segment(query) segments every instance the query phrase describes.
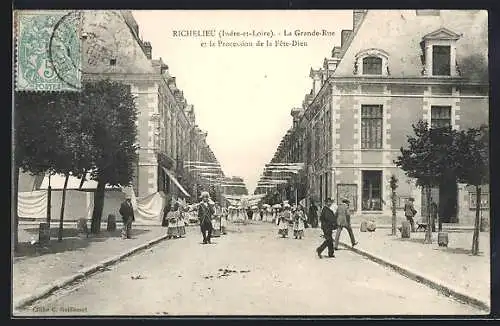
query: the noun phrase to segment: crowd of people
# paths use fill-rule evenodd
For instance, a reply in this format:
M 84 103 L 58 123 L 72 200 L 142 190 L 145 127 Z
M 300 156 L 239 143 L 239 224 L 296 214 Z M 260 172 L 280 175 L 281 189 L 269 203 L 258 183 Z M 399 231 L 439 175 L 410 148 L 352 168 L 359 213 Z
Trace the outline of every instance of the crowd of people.
M 335 257 L 334 253 L 338 248 L 341 233 L 345 228 L 348 232 L 353 248 L 357 243 L 350 222 L 349 200 L 343 199 L 338 206 L 330 197 L 325 202 L 318 219 L 318 209 L 313 201 L 310 206 L 307 215 L 302 204 L 291 205 L 286 202 L 282 205 L 278 204 L 266 207 L 261 207 L 258 211 L 258 216 L 261 221 L 271 219 L 278 227 L 278 235 L 282 238 L 286 238 L 291 234 L 296 239 L 300 240 L 304 237 L 305 229 L 309 227 L 316 228 L 320 225 L 323 233 L 324 240 L 316 250 L 318 257 L 322 259 L 322 252 L 327 249 L 328 257 Z M 248 219 L 252 219 L 255 209 L 247 208 L 245 212 L 240 209 L 229 210 L 212 201 L 208 192 L 205 191 L 201 193 L 199 202 L 193 205 L 182 205 L 176 200 L 169 202 L 163 211 L 162 226 L 167 228 L 167 238 L 183 238 L 186 234 L 186 226 L 193 217 L 194 212 L 202 234 L 202 244 L 210 244 L 214 233 L 218 235 L 226 233 L 226 228 L 229 216 L 232 220 L 246 215 Z M 130 238 L 130 233 L 134 216 L 134 211 L 131 201 L 131 196 L 127 195 L 125 201 L 121 204 L 119 212 L 122 216 L 124 226 L 122 232 L 122 238 Z M 413 218 L 415 211 L 410 201 L 405 208 L 405 213 L 413 228 Z M 333 230 L 336 230 L 335 239 L 333 237 Z

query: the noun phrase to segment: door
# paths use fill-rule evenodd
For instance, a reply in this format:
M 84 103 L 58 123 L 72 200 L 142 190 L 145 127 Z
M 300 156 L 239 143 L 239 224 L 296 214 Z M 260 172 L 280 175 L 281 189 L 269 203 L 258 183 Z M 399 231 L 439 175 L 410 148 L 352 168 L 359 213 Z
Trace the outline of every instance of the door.
M 382 210 L 382 171 L 364 170 L 366 171 L 362 171 L 362 211 L 378 211 Z
M 458 223 L 457 208 L 458 190 L 457 183 L 452 181 L 453 182 L 446 182 L 440 185 L 439 190 L 439 215 L 442 222 L 447 223 Z

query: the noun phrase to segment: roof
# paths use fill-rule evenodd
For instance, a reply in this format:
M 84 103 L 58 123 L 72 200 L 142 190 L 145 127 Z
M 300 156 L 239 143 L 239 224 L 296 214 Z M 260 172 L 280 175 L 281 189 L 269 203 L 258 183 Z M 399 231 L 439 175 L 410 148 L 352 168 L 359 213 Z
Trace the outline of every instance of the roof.
M 483 65 L 488 62 L 488 18 L 486 10 L 441 10 L 439 16 L 417 16 L 415 10 L 368 10 L 360 24 L 359 28 L 353 33 L 351 41 L 346 49 L 343 57 L 334 73 L 334 77 L 340 76 L 345 77 L 354 76 L 354 64 L 356 53 L 371 48 L 386 51 L 389 57 L 388 61 L 391 77 L 421 77 L 422 65 L 421 57 L 422 51 L 420 44 L 424 38 L 459 38 L 456 44 L 457 62 L 463 77 L 471 79 L 479 79 L 483 77 L 477 70 L 478 65 Z
M 88 12 L 85 17 L 85 24 L 84 28 L 88 35 L 96 35 L 99 37 L 94 42 L 112 54 L 107 54 L 104 50 L 90 52 L 88 60 L 82 60 L 84 65 L 83 70 L 87 73 L 112 73 L 121 74 L 154 73 L 155 71 L 144 53 L 137 35 L 135 35 L 133 17 L 130 17 L 130 13 L 116 10 L 97 10 Z M 110 59 L 116 59 L 116 65 L 110 65 Z M 88 64 L 89 61 L 95 64 Z

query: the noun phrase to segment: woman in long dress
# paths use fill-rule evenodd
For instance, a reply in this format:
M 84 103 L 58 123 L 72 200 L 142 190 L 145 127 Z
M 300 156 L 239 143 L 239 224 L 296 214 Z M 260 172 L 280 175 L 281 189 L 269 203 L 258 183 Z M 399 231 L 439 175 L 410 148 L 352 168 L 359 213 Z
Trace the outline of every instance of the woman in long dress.
M 303 209 L 301 205 L 298 205 L 294 215 L 294 238 L 297 239 L 302 239 L 302 238 L 304 234 L 305 222 L 306 218 Z
M 178 204 L 176 203 L 171 206 L 171 210 L 168 212 L 167 217 L 168 223 L 167 234 L 168 238 L 178 238 L 179 236 L 178 220 L 179 220 Z
M 282 212 L 278 212 L 277 214 L 278 218 L 278 225 L 279 229 L 278 234 L 282 236 L 282 238 L 286 238 L 288 235 L 289 224 L 291 219 L 290 205 L 284 205 L 284 208 Z
M 184 237 L 186 233 L 185 227 L 186 223 L 186 215 L 185 208 L 180 208 L 178 212 L 178 223 L 177 221 L 178 233 L 179 237 Z

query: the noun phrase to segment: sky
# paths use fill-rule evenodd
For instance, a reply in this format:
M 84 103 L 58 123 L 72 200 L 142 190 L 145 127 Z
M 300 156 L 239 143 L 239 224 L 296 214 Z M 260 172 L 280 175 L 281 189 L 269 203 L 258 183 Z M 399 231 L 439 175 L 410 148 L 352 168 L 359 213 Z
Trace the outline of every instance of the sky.
M 188 103 L 194 105 L 198 125 L 208 133 L 207 141 L 219 161 L 226 176 L 238 176 L 243 177 L 250 194 L 254 191 L 265 164 L 271 160 L 281 139 L 292 124 L 291 108 L 301 107 L 304 96 L 312 89 L 312 80 L 309 76 L 310 70 L 322 67 L 324 58 L 329 57 L 334 46 L 339 46 L 341 30 L 352 29 L 352 10 L 232 11 L 164 11 L 133 11 L 142 40 L 151 42 L 153 59 L 161 58 L 169 67 L 170 75 L 175 76 L 178 88 L 182 90 Z M 186 30 L 210 31 L 216 35 L 203 37 L 183 36 Z M 226 42 L 252 42 L 255 46 L 235 47 L 219 46 L 219 40 Z M 308 44 L 304 46 L 276 46 L 275 41 L 285 41 L 290 45 L 294 40 Z M 256 35 L 228 36 L 219 37 L 222 31 L 227 33 L 240 32 L 258 33 Z M 295 35 L 295 31 L 311 33 L 315 31 L 320 35 Z M 257 46 L 257 41 L 270 42 L 270 46 Z M 211 40 L 216 46 L 211 47 L 200 44 Z

